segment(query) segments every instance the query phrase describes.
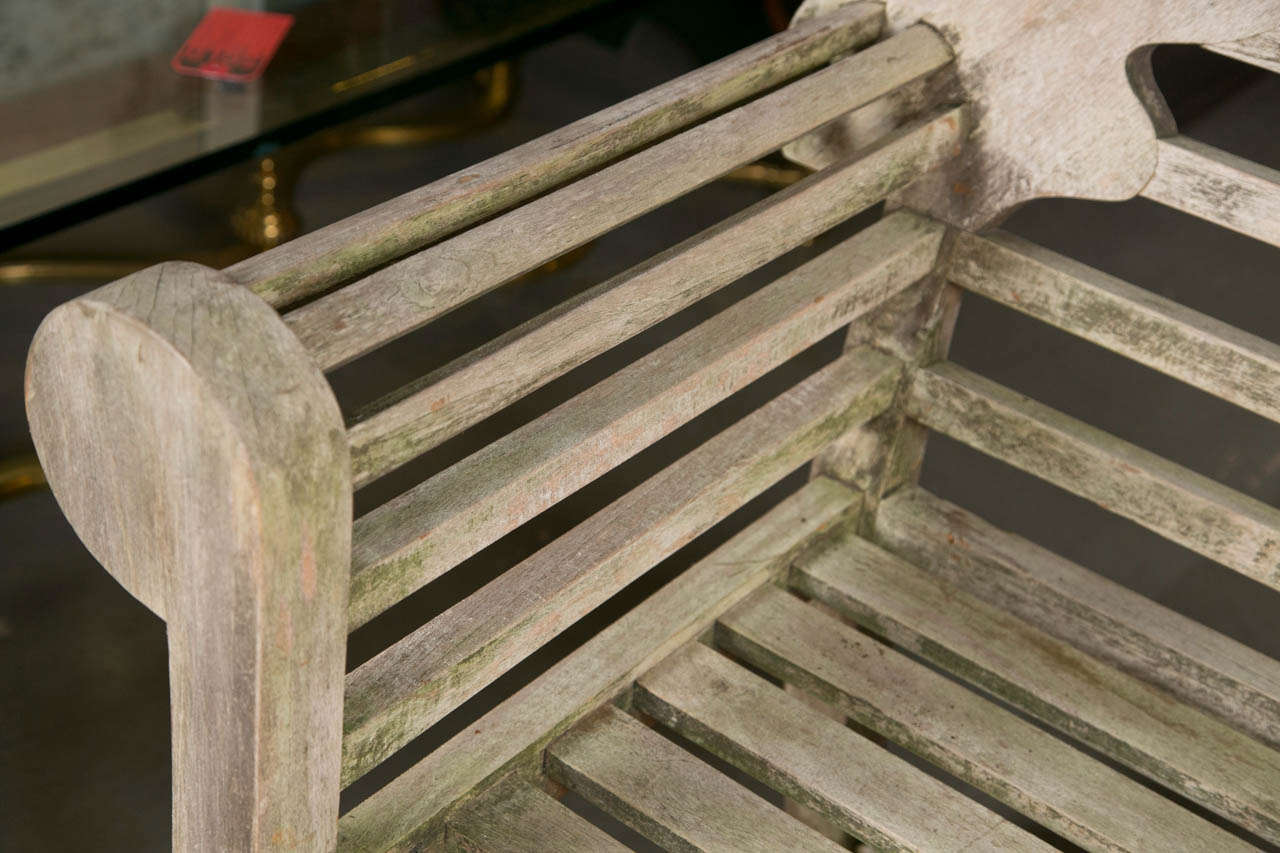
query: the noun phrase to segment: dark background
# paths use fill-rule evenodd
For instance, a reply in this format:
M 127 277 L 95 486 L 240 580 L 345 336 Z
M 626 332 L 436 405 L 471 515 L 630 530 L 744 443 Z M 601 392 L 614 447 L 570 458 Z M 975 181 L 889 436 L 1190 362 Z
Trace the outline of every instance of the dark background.
M 169 838 L 168 687 L 163 623 L 125 593 L 81 547 L 46 489 L 0 501 L 0 850 L 165 849 Z M 632 5 L 519 57 L 519 90 L 510 116 L 492 128 L 460 140 L 406 149 L 339 152 L 314 161 L 302 175 L 297 200 L 304 227 L 315 228 L 530 139 L 768 35 L 785 14 L 782 4 L 686 1 Z M 1276 425 L 977 297 L 965 297 L 952 354 L 956 362 L 1271 504 L 1280 496 L 1280 433 Z M 945 439 L 933 438 L 928 453 L 923 485 L 989 519 L 1272 656 L 1280 656 L 1280 595 L 1078 499 Z M 1004 224 L 1011 231 L 1270 340 L 1280 336 L 1280 251 L 1141 199 L 1119 204 L 1047 199 L 1022 208 Z M 368 401 L 578 291 L 762 198 L 768 189 L 718 181 L 596 242 L 577 263 L 502 289 L 332 377 L 345 408 Z M 833 337 L 519 530 L 352 636 L 350 656 L 355 665 L 838 352 Z M 1197 48 L 1167 47 L 1156 52 L 1158 79 L 1184 133 L 1271 167 L 1280 167 L 1280 80 Z M 243 189 L 244 171 L 232 168 L 17 249 L 24 256 L 182 256 L 228 243 L 226 213 Z M 854 222 L 571 374 L 357 497 L 358 513 L 548 408 L 810 256 L 859 224 Z M 688 547 L 415 742 L 343 797 L 347 806 L 590 635 L 596 625 L 635 602 L 801 481 L 802 472 Z M 26 346 L 43 313 L 95 284 L 69 281 L 0 289 L 0 454 L 30 451 L 20 391 Z M 360 121 L 420 121 L 461 98 L 462 84 L 451 84 Z

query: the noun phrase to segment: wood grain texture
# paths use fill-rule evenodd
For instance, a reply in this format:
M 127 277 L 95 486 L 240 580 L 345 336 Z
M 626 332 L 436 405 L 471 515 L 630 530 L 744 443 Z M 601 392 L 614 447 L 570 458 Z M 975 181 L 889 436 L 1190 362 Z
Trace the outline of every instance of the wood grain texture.
M 760 92 L 822 65 L 833 57 L 873 40 L 879 33 L 884 11 L 877 3 L 858 3 L 794 28 L 492 158 L 228 268 L 227 275 L 279 307 L 320 292 L 533 197 Z
M 1202 45 L 1207 49 L 1265 69 L 1275 73 L 1280 73 L 1280 30 L 1272 30 L 1229 42 Z
M 872 632 L 991 692 L 1025 712 L 1250 831 L 1272 841 L 1280 840 L 1280 753 L 1211 716 L 1040 631 L 1003 610 L 984 603 L 851 533 L 827 539 L 796 562 L 791 579 L 802 593 L 826 603 Z
M 348 676 L 344 711 L 343 780 L 345 785 L 375 765 L 636 578 L 809 459 L 841 429 L 882 412 L 897 389 L 902 370 L 894 360 L 872 351 L 852 352 L 739 421 L 408 636 L 357 668 Z
M 530 853 L 534 851 L 555 851 L 559 853 L 623 853 L 629 849 L 534 785 L 518 778 L 510 778 L 495 785 L 448 822 L 444 847 L 450 853 Z
M 357 487 L 444 441 L 524 395 L 854 215 L 954 154 L 964 137 L 964 113 L 950 109 L 897 133 L 850 159 L 770 197 L 723 222 L 547 312 L 376 404 L 372 413 L 359 418 L 349 431 Z
M 173 842 L 175 849 L 332 849 L 335 843 L 351 516 L 349 460 L 341 416 L 328 385 L 274 311 L 250 292 L 195 264 L 172 263 L 144 270 L 65 304 L 48 315 L 33 341 L 26 376 L 26 406 L 42 465 L 65 513 L 94 555 L 129 591 L 167 620 L 173 742 Z
M 969 512 L 917 488 L 901 490 L 881 505 L 874 522 L 875 540 L 885 548 L 955 585 L 1063 640 L 1142 679 L 1158 685 L 1280 749 L 1280 663 L 1013 534 L 998 529 Z
M 886 135 L 920 117 L 965 102 L 955 82 L 954 66 L 948 63 L 937 71 L 918 78 L 850 112 L 836 118 L 783 146 L 781 152 L 786 159 L 814 170 L 824 169 L 848 157 L 850 153 L 868 148 Z
M 870 346 L 898 358 L 911 367 L 929 364 L 946 357 L 960 304 L 960 289 L 948 282 L 945 271 L 954 245 L 955 229 L 948 228 L 940 245 L 934 270 L 927 277 L 852 323 L 846 335 L 845 349 Z M 919 478 L 928 431 L 917 423 L 904 419 L 904 400 L 899 398 L 888 412 L 865 424 L 858 425 L 831 443 L 813 463 L 813 473 L 828 476 L 853 486 L 866 496 L 869 521 L 881 496 Z
M 1009 234 L 998 232 L 982 237 L 966 233 L 959 234 L 948 268 L 952 282 L 1065 330 L 1270 419 L 1280 423 L 1280 346 Z
M 797 821 L 620 710 L 607 705 L 549 746 L 547 753 L 548 774 L 666 850 L 693 853 L 697 851 L 737 851 L 741 853 L 773 853 L 784 850 L 838 851 L 844 849 Z
M 1016 393 L 948 362 L 914 372 L 906 412 L 921 423 L 1078 495 L 1262 583 L 1280 589 L 1280 510 L 1265 504 Z
M 285 321 L 323 369 L 329 370 L 369 351 L 526 272 L 785 144 L 805 131 L 881 95 L 951 60 L 944 43 L 928 28 L 913 28 L 742 106 L 656 144 L 614 164 L 380 270 L 285 315 Z
M 942 227 L 904 212 L 877 223 L 563 404 L 355 521 L 349 627 L 356 627 L 562 499 L 919 278 L 933 266 Z
M 1049 850 L 1053 848 L 802 701 L 701 644 L 692 642 L 636 681 L 636 708 L 788 797 L 819 812 L 854 837 L 883 851 Z
M 859 513 L 861 504 L 856 494 L 831 480 L 820 479 L 810 482 L 538 677 L 342 818 L 339 827 L 342 848 L 365 851 L 425 844 L 438 837 L 447 815 L 476 787 L 516 765 L 540 768 L 542 750 L 547 742 L 617 693 L 676 648 L 706 629 L 714 618 L 771 577 L 781 572 L 815 535 Z
M 1180 135 L 1159 140 L 1159 160 L 1154 175 L 1140 193 L 1145 197 L 1278 247 L 1280 247 L 1280 172 Z
M 957 78 L 975 111 L 976 134 L 963 155 L 901 195 L 904 205 L 973 232 L 1024 202 L 1039 197 L 1063 196 L 1120 201 L 1140 192 L 1157 168 L 1157 132 L 1130 75 L 1143 76 L 1144 47 L 1162 43 L 1201 43 L 1231 41 L 1280 27 L 1280 8 L 1267 0 L 1236 0 L 1207 7 L 1197 3 L 1151 0 L 1127 4 L 1121 14 L 1112 0 L 1072 0 L 1066 3 L 1047 0 L 892 0 L 886 7 L 891 31 L 924 22 L 943 35 L 955 53 Z M 806 0 L 799 15 L 839 9 L 839 0 Z M 1141 83 L 1137 87 L 1146 97 L 1154 93 Z
M 949 679 L 874 640 L 770 584 L 722 616 L 716 628 L 717 642 L 749 663 L 828 702 L 863 726 L 907 749 L 1085 849 L 1103 851 L 1194 850 L 1241 851 L 1255 848 L 1185 809 Z

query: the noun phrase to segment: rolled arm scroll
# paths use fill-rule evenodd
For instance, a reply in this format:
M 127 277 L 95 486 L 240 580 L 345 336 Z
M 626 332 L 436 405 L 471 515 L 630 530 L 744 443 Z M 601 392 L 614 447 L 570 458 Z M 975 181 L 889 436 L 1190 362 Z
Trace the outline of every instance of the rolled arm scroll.
M 144 270 L 59 307 L 45 319 L 31 347 L 26 378 L 27 409 L 37 450 L 59 504 L 93 554 L 128 590 L 168 622 L 173 725 L 175 849 L 331 849 L 335 846 L 351 521 L 350 461 L 341 415 L 327 382 L 274 311 L 255 295 L 203 266 L 173 262 Z

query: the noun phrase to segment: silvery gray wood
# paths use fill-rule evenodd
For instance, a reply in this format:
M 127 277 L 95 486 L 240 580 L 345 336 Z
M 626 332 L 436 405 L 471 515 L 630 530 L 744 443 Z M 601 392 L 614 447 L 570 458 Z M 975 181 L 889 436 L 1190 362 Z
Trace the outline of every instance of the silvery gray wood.
M 1280 345 L 1255 336 L 1012 235 L 1000 231 L 982 237 L 964 232 L 958 236 L 947 270 L 952 280 L 965 288 L 1061 328 L 1270 419 L 1280 423 Z
M 724 114 L 667 139 L 603 169 L 373 273 L 286 314 L 284 319 L 323 370 L 331 369 L 431 321 L 450 310 L 740 166 L 770 152 L 804 132 L 949 62 L 950 53 L 940 38 L 925 26 L 911 29 Z
M 255 296 L 214 271 L 193 264 L 167 263 L 137 273 L 56 308 L 43 322 L 31 347 L 26 374 L 26 403 L 36 449 L 62 508 L 91 552 L 127 590 L 167 621 L 173 770 L 173 845 L 175 849 L 332 848 L 335 840 L 351 517 L 350 462 L 339 409 L 326 382 L 274 311 Z
M 548 741 L 627 686 L 632 680 L 709 626 L 715 617 L 784 569 L 812 536 L 860 513 L 861 503 L 855 493 L 829 479 L 813 480 L 609 626 L 348 813 L 338 823 L 342 849 L 375 850 L 429 843 L 439 837 L 445 820 L 476 787 L 517 765 L 537 770 L 541 765 L 541 751 Z
M 895 360 L 869 350 L 849 353 L 711 439 L 348 675 L 344 707 L 343 780 L 346 784 L 375 765 L 636 578 L 809 459 L 845 427 L 883 412 L 897 390 L 902 371 Z
M 466 169 L 232 266 L 226 272 L 231 279 L 249 287 L 273 306 L 281 307 L 334 286 L 584 174 L 687 125 L 824 64 L 832 58 L 878 37 L 884 10 L 876 3 L 856 3 L 778 34 L 759 43 Z
M 1280 247 L 1280 172 L 1215 148 L 1181 135 L 1160 139 L 1158 164 L 1154 175 L 1141 194 L 1145 197 L 1278 247 Z
M 528 853 L 539 850 L 561 853 L 623 853 L 629 849 L 533 784 L 518 778 L 510 778 L 492 787 L 447 823 L 444 849 L 450 853 Z
M 737 853 L 776 853 L 780 851 L 837 851 L 845 849 L 818 834 L 623 712 L 607 704 L 549 746 L 546 758 L 550 775 L 663 848 L 684 853 L 699 851 L 733 851 Z
M 851 532 L 826 539 L 795 562 L 792 583 L 805 595 L 816 598 L 876 634 L 981 687 L 1027 713 L 1248 830 L 1272 841 L 1280 841 L 1280 753 L 1164 692 L 1083 653 L 1007 613 L 929 575 Z
M 918 116 L 938 111 L 948 105 L 962 104 L 965 100 L 956 84 L 953 64 L 948 64 L 937 71 L 919 78 L 823 125 L 782 147 L 781 152 L 786 159 L 813 170 L 823 169 L 870 145 Z
M 962 686 L 773 586 L 768 584 L 719 618 L 716 641 L 735 655 L 773 676 L 811 692 L 869 729 L 907 749 L 1085 849 L 1103 851 L 1189 850 L 1242 851 L 1256 848 Z
M 907 488 L 882 503 L 874 521 L 874 538 L 879 544 L 916 565 L 1059 638 L 1142 679 L 1152 682 L 1218 716 L 1275 748 L 1280 748 L 1280 663 L 1020 537 L 997 528 L 978 517 L 919 488 Z
M 1076 494 L 1264 584 L 1280 589 L 1280 511 L 1111 435 L 1058 412 L 955 365 L 944 363 L 914 372 L 907 401 L 907 414 L 928 426 Z
M 1206 43 L 1231 41 L 1280 28 L 1280 6 L 1270 0 L 1239 0 L 1211 5 L 1163 0 L 1132 0 L 1121 8 L 1112 0 L 1072 0 L 1067 4 L 1045 0 L 893 0 L 885 5 L 890 32 L 922 23 L 936 28 L 956 54 L 955 71 L 964 96 L 974 107 L 978 127 L 963 155 L 905 191 L 901 197 L 905 205 L 963 229 L 978 230 L 1030 199 L 1058 196 L 1120 201 L 1139 193 L 1157 168 L 1157 128 L 1150 113 L 1168 112 L 1156 89 L 1139 78 L 1150 78 L 1149 47 L 1162 43 Z M 806 0 L 799 14 L 831 12 L 844 5 L 838 0 Z
M 882 851 L 1053 850 L 1050 846 L 790 694 L 699 643 L 690 643 L 637 680 L 634 699 L 637 709 L 784 795 L 818 811 L 852 836 Z
M 349 629 L 354 629 L 420 587 L 673 430 L 924 275 L 934 265 L 942 227 L 904 211 L 875 224 L 553 410 L 509 434 L 354 522 Z
M 432 448 L 526 394 L 861 211 L 954 154 L 964 137 L 964 113 L 959 110 L 948 110 L 884 139 L 849 160 L 780 192 L 692 238 L 550 310 L 381 401 L 350 427 L 355 482 L 357 487 Z

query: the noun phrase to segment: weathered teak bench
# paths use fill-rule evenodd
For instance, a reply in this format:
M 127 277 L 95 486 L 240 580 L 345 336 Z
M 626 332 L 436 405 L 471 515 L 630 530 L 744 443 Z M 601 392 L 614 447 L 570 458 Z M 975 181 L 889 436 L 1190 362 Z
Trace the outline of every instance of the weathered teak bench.
M 672 731 L 874 847 L 930 850 L 1047 848 L 1030 823 L 1086 849 L 1219 850 L 1250 847 L 1223 823 L 1280 844 L 1280 665 L 916 487 L 926 431 L 939 431 L 1058 485 L 1266 585 L 1280 587 L 1280 512 L 945 361 L 960 291 L 972 290 L 1280 422 L 1280 348 L 993 228 L 1015 204 L 1047 194 L 1117 200 L 1140 194 L 1280 246 L 1280 175 L 1177 135 L 1150 78 L 1150 45 L 1195 42 L 1276 69 L 1280 3 L 910 0 L 889 4 L 810 2 L 789 31 L 538 140 L 222 272 L 175 262 L 132 275 L 58 308 L 44 322 L 31 348 L 26 391 L 32 431 L 58 500 L 95 557 L 168 625 L 171 658 L 174 842 L 177 849 L 380 849 L 609 850 L 620 846 L 553 796 L 567 787 L 664 847 L 746 850 L 834 849 L 834 843 L 659 732 Z M 641 214 L 784 145 L 815 174 L 473 351 L 353 422 L 346 422 L 323 375 Z M 841 326 L 850 327 L 844 353 L 353 671 L 343 672 L 347 633 Z M 352 493 L 527 394 L 887 197 L 881 219 L 584 392 L 353 522 Z M 810 459 L 811 481 L 340 818 L 338 793 L 666 557 Z M 884 748 L 895 743 L 1030 819 L 1006 819 Z

